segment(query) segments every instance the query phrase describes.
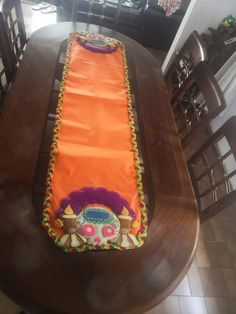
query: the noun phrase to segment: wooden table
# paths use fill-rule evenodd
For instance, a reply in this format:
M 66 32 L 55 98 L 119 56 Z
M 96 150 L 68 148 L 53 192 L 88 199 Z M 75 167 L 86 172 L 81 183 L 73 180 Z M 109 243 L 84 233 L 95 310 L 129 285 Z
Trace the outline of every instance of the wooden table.
M 11 298 L 33 313 L 69 314 L 84 313 L 143 313 L 159 303 L 170 294 L 183 277 L 191 263 L 195 251 L 199 227 L 199 222 L 187 169 L 175 126 L 162 73 L 155 59 L 139 44 L 125 36 L 107 29 L 92 25 L 68 22 L 48 26 L 35 32 L 30 39 L 25 52 L 23 61 L 12 85 L 0 118 L 0 287 Z M 144 246 L 135 250 L 98 252 L 86 252 L 79 254 L 66 254 L 51 241 L 41 226 L 41 217 L 32 204 L 32 188 L 37 158 L 43 131 L 60 43 L 74 30 L 87 30 L 104 34 L 122 40 L 125 44 L 128 56 L 128 60 L 134 83 L 136 99 L 146 144 L 146 159 L 150 165 L 152 186 L 155 197 L 155 209 Z

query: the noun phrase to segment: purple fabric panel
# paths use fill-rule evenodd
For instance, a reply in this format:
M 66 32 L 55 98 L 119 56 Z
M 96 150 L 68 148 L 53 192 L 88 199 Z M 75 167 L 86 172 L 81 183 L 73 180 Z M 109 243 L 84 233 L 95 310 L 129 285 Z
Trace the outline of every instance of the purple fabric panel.
M 102 187 L 85 187 L 81 189 L 74 191 L 67 197 L 62 200 L 60 209 L 57 214 L 59 217 L 64 211 L 67 206 L 70 205 L 76 214 L 80 213 L 83 208 L 90 204 L 101 204 L 111 208 L 113 212 L 118 216 L 121 212 L 123 207 L 126 207 L 129 212 L 130 216 L 134 219 L 136 218 L 136 214 L 134 210 L 130 207 L 128 202 L 124 199 L 116 192 L 108 190 Z

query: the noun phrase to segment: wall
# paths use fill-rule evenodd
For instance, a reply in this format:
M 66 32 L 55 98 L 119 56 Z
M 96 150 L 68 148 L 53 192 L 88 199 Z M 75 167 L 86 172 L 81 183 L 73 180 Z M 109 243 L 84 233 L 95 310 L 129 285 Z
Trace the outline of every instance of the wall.
M 165 74 L 174 57 L 176 51 L 178 51 L 183 44 L 191 33 L 192 31 L 196 30 L 200 33 L 204 32 L 210 27 L 214 28 L 218 26 L 221 20 L 226 16 L 230 14 L 236 17 L 236 0 L 192 0 L 190 4 L 183 20 L 180 26 L 175 38 L 169 51 L 162 67 L 162 70 Z

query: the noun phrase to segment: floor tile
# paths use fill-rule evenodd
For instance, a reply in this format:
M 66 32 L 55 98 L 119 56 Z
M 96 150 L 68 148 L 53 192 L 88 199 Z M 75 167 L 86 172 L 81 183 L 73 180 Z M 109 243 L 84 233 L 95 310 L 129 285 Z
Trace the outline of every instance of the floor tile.
M 192 264 L 192 267 L 197 267 L 197 259 L 195 254 Z
M 204 296 L 203 288 L 202 288 L 199 271 L 197 267 L 191 267 L 188 273 L 189 285 L 190 283 L 191 296 L 200 296 L 198 297 Z
M 204 296 L 209 297 L 225 297 L 229 296 L 227 287 L 223 274 L 220 269 L 212 269 L 200 267 L 199 270 L 202 285 L 204 293 Z
M 231 299 L 227 298 L 213 298 L 206 297 L 205 300 L 208 314 L 235 314 L 236 312 L 236 300 Z
M 236 221 L 236 204 L 233 204 L 226 209 L 226 213 L 228 217 L 229 220 L 232 221 Z
M 198 297 L 179 297 L 180 304 L 181 314 L 207 314 L 206 306 L 204 298 Z
M 189 284 L 187 276 L 185 276 L 181 282 L 176 289 L 175 289 L 171 295 L 174 296 L 191 296 L 191 293 Z
M 205 242 L 205 247 L 210 264 L 211 267 L 222 268 L 229 268 L 233 267 L 233 259 L 228 248 L 226 243 L 224 242 L 207 242 L 206 244 Z
M 234 204 L 233 204 L 227 208 L 214 216 L 214 219 L 226 221 L 236 221 L 236 205 Z
M 222 220 L 218 220 L 218 225 L 220 229 L 225 241 L 228 242 L 235 242 L 236 240 L 236 234 L 235 221 L 230 221 L 232 220 L 226 221 Z
M 159 305 L 147 312 L 144 313 L 146 314 L 165 314 L 165 306 L 164 302 L 160 303 Z
M 218 220 L 214 219 L 212 219 L 211 218 L 210 223 L 212 227 L 212 231 L 213 230 L 216 242 L 224 242 L 223 234 L 222 233 L 220 229 L 218 224 Z
M 179 297 L 175 296 L 172 296 L 168 297 L 165 301 L 165 314 L 181 314 L 180 312 Z
M 210 263 L 207 252 L 205 246 L 204 242 L 200 241 L 199 241 L 196 252 L 196 256 L 197 266 L 202 267 L 210 267 Z
M 234 242 L 227 242 L 227 246 L 232 257 L 233 261 L 234 268 L 236 268 L 236 241 Z
M 215 241 L 216 239 L 215 240 L 215 235 L 212 227 L 210 223 L 210 221 L 208 221 L 204 222 L 201 226 L 200 230 L 199 239 L 201 241 Z
M 233 298 L 236 298 L 236 270 L 234 269 L 224 269 L 222 270 L 227 287 L 228 288 L 229 296 Z

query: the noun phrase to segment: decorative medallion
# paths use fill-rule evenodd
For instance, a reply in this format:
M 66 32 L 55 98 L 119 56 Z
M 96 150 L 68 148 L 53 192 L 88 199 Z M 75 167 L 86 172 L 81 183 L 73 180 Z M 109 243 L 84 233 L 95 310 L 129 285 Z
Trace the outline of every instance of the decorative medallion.
M 80 32 L 80 33 L 77 37 L 77 42 L 82 46 L 89 50 L 94 51 L 92 52 L 107 53 L 111 53 L 115 51 L 116 49 L 120 44 L 118 40 L 108 37 L 99 34 L 95 34 L 86 32 Z
M 132 248 L 139 245 L 135 235 L 131 233 L 132 224 L 135 224 L 136 218 L 136 214 L 129 206 L 127 202 L 115 192 L 101 187 L 98 188 L 86 187 L 84 188 L 73 192 L 61 202 L 61 207 L 57 214 L 58 217 L 55 221 L 55 227 L 63 230 L 65 232 L 58 241 L 59 246 L 69 249 L 74 248 L 79 248 L 85 245 L 90 245 L 93 247 L 97 247 L 104 248 L 104 246 L 111 244 L 124 248 Z

